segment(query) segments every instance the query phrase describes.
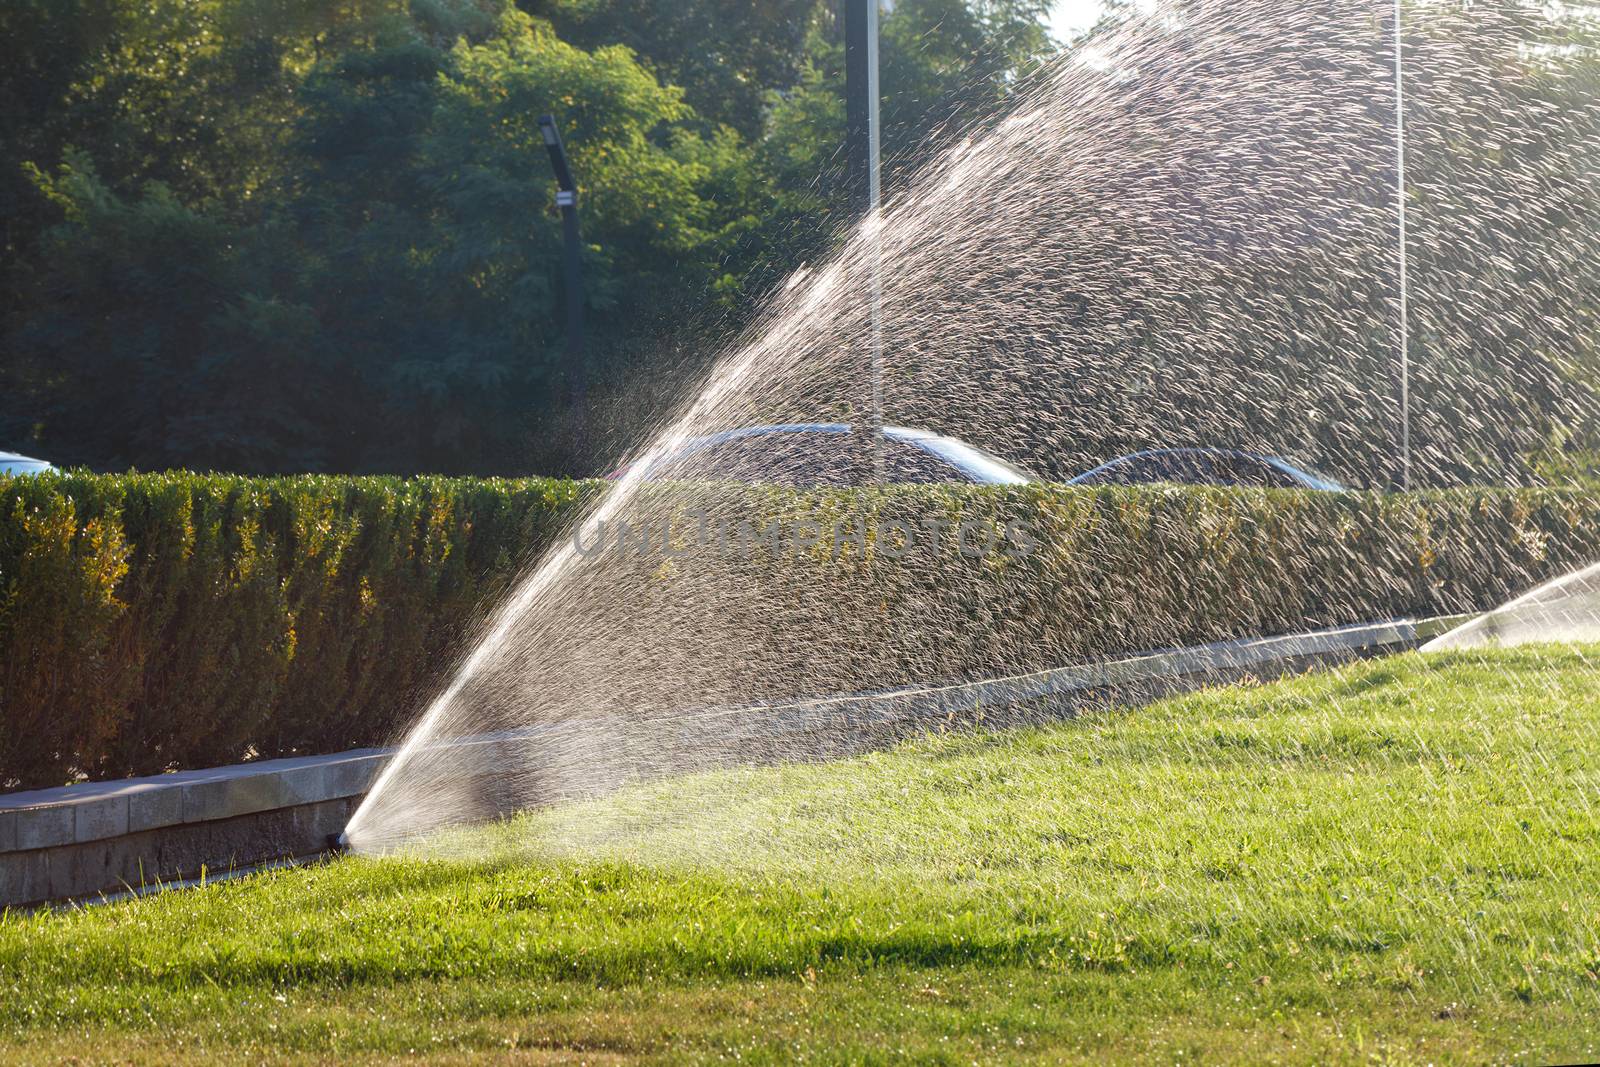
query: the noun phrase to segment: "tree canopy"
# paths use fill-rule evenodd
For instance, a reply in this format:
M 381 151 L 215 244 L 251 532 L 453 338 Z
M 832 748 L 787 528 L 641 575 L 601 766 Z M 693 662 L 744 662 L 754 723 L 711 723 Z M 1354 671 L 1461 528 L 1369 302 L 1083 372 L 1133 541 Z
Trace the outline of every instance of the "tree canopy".
M 20 0 L 0 13 L 0 34 L 11 60 L 0 74 L 0 190 L 6 258 L 0 366 L 0 432 L 7 446 L 96 467 L 189 467 L 265 471 L 587 471 L 600 461 L 574 438 L 561 384 L 561 234 L 537 116 L 556 114 L 580 178 L 591 372 L 607 383 L 651 375 L 660 352 L 703 361 L 702 339 L 736 328 L 755 294 L 825 248 L 838 223 L 839 47 L 834 12 L 823 0 L 413 0 Z M 903 0 L 885 20 L 884 84 L 898 147 L 929 145 L 960 116 L 1005 95 L 1010 77 L 1046 47 L 1039 0 Z
M 72 465 L 284 471 L 592 474 L 655 417 L 651 404 L 688 380 L 787 275 L 826 254 L 844 232 L 842 39 L 836 0 L 10 0 L 0 18 L 0 445 Z M 1416 85 L 1414 284 L 1441 297 L 1417 312 L 1419 436 L 1462 443 L 1461 472 L 1499 468 L 1516 477 L 1576 474 L 1590 463 L 1571 411 L 1573 382 L 1590 391 L 1600 376 L 1593 301 L 1600 279 L 1599 227 L 1594 156 L 1553 140 L 1600 99 L 1596 21 L 1494 0 L 1464 12 L 1417 4 L 1410 41 Z M 886 190 L 891 197 L 925 161 L 1000 114 L 1050 52 L 1047 0 L 898 0 L 883 17 L 881 55 Z M 562 236 L 537 116 L 556 114 L 581 180 L 589 376 L 597 382 L 588 436 L 578 435 L 563 378 Z M 1493 91 L 1520 113 L 1550 115 L 1507 155 L 1490 137 L 1428 110 L 1430 88 L 1462 96 Z M 1328 290 L 1323 249 L 1307 247 L 1294 262 L 1251 266 L 1291 315 L 1299 300 L 1388 301 L 1382 287 L 1353 280 L 1343 295 Z M 1347 433 L 1351 366 L 1375 380 L 1386 373 L 1394 337 L 1376 332 L 1345 353 L 1352 364 L 1312 382 L 1327 439 Z M 1497 211 L 1495 227 L 1475 226 L 1475 206 L 1536 188 L 1548 212 Z M 1154 62 L 1105 75 L 1130 101 L 1166 77 Z M 1472 20 L 1521 41 L 1519 54 L 1483 51 L 1451 21 Z M 1102 23 L 1074 47 L 1091 49 L 1137 6 L 1112 0 Z M 1145 352 L 1115 352 L 1117 385 L 1144 380 Z M 1368 174 L 1375 211 L 1388 210 L 1392 176 Z M 1355 279 L 1381 276 L 1383 264 L 1340 264 Z M 1150 395 L 1129 402 L 1174 406 L 1192 398 Z M 1195 321 L 1224 308 L 1195 297 Z

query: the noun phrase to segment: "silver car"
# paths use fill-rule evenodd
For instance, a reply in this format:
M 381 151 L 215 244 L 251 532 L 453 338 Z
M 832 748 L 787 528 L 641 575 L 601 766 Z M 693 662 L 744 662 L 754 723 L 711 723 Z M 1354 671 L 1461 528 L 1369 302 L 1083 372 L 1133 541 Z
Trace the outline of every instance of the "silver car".
M 846 486 L 862 483 L 873 462 L 873 446 L 846 423 L 796 423 L 754 426 L 728 430 L 690 439 L 668 454 L 653 460 L 643 479 L 652 481 L 708 479 L 805 487 Z M 1039 480 L 1025 470 L 961 440 L 928 431 L 885 425 L 880 446 L 884 482 L 908 484 L 961 483 L 999 485 L 1028 483 Z M 608 479 L 619 479 L 633 468 L 632 463 L 608 474 Z
M 21 475 L 36 474 L 51 471 L 55 469 L 53 465 L 46 461 L 13 453 L 0 451 L 0 475 Z
M 1267 488 L 1293 488 L 1334 492 L 1346 488 L 1331 478 L 1305 469 L 1280 457 L 1259 455 L 1231 449 L 1205 448 L 1176 448 L 1143 451 L 1111 460 L 1070 480 L 1068 484 L 1085 486 L 1158 484 L 1237 486 Z

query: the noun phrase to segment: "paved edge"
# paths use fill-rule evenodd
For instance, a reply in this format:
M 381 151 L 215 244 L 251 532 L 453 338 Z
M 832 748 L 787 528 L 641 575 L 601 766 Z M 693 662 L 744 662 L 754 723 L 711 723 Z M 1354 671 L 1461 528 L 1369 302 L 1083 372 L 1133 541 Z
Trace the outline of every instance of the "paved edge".
M 194 879 L 203 868 L 218 871 L 312 854 L 327 848 L 327 836 L 339 832 L 395 750 L 370 748 L 322 756 L 272 760 L 156 776 L 0 795 L 0 907 L 138 889 L 141 885 Z M 977 707 L 999 713 L 980 720 L 996 724 L 1028 720 L 1030 714 L 1004 714 L 1002 709 L 1044 705 L 1039 718 L 1058 717 L 1093 694 L 1130 703 L 1186 688 L 1256 674 L 1272 675 L 1415 647 L 1469 618 L 1453 616 L 1362 624 L 1269 638 L 1253 638 L 1161 651 L 1118 660 L 936 687 L 889 690 L 774 705 L 706 710 L 684 716 L 679 722 L 688 737 L 713 724 L 721 741 L 756 740 L 861 730 L 869 739 L 888 729 L 948 721 Z M 511 736 L 494 735 L 451 744 L 496 749 Z

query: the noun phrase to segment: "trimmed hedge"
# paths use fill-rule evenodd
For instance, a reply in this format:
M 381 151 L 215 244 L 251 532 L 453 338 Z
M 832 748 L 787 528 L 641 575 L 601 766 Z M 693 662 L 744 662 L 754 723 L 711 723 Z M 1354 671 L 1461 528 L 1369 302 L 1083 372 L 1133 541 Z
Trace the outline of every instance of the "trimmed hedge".
M 110 777 L 357 746 L 391 738 L 458 661 L 465 638 L 527 561 L 547 546 L 594 484 L 562 481 L 305 477 L 262 479 L 180 473 L 101 476 L 71 473 L 0 480 L 0 789 L 58 784 L 79 775 Z M 729 648 L 726 680 L 696 678 L 701 693 L 735 696 L 752 685 L 746 653 L 796 685 L 827 688 L 1053 665 L 1140 649 L 1389 617 L 1448 613 L 1492 606 L 1539 580 L 1600 558 L 1600 495 L 1583 491 L 1481 489 L 1399 495 L 1165 489 L 1089 490 L 1033 486 L 1010 489 L 910 487 L 861 493 L 710 489 L 718 514 L 806 514 L 848 521 L 864 507 L 871 518 L 977 517 L 1026 524 L 1041 544 L 1026 560 L 889 557 L 823 544 L 780 569 L 747 560 L 727 572 L 629 555 L 590 573 L 582 602 L 570 607 L 570 647 L 618 665 L 596 693 L 615 707 L 646 700 L 663 676 L 629 676 L 629 640 L 583 616 L 622 611 L 660 634 L 706 633 L 706 604 L 717 608 L 716 632 Z M 837 623 L 796 651 L 767 632 L 827 612 Z M 740 595 L 713 595 L 731 573 Z
M 528 553 L 547 543 L 584 488 L 573 482 L 309 477 L 261 479 L 181 473 L 102 476 L 71 473 L 0 480 L 0 789 L 60 784 L 73 776 L 110 777 L 297 753 L 332 751 L 382 740 L 404 724 L 417 699 L 450 663 L 480 604 L 499 595 Z
M 1567 491 L 1479 489 L 1398 495 L 1186 488 L 1087 489 L 1040 485 L 1011 488 L 901 487 L 878 491 L 794 493 L 708 486 L 686 494 L 666 486 L 629 503 L 629 517 L 657 529 L 673 514 L 685 556 L 592 555 L 570 591 L 542 608 L 538 638 L 486 669 L 482 682 L 460 696 L 470 706 L 460 722 L 485 722 L 514 701 L 545 716 L 592 711 L 652 717 L 687 707 L 727 706 L 1014 673 L 1168 647 L 1397 617 L 1448 614 L 1494 606 L 1543 579 L 1600 558 L 1600 493 Z M 1039 548 L 1022 559 L 1000 552 L 968 560 L 923 538 L 900 559 L 869 538 L 864 553 L 847 539 L 826 537 L 814 547 L 713 553 L 693 549 L 694 518 L 686 504 L 725 522 L 808 519 L 825 530 L 860 520 L 871 530 L 891 520 L 913 528 L 933 520 L 1031 529 Z

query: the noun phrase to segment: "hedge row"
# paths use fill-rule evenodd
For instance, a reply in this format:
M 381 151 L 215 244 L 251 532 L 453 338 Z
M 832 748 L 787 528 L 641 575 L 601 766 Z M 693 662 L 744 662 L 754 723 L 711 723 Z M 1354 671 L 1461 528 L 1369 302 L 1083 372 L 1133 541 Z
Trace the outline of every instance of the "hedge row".
M 58 784 L 74 776 L 112 777 L 288 754 L 337 750 L 382 739 L 394 731 L 445 666 L 484 602 L 497 596 L 527 554 L 548 541 L 583 487 L 571 482 L 306 477 L 266 479 L 174 473 L 113 476 L 70 474 L 0 480 L 0 789 Z
M 1492 606 L 1540 579 L 1600 558 L 1600 494 L 1578 491 L 1485 489 L 1401 495 L 1192 490 L 905 488 L 861 494 L 718 490 L 718 515 L 810 514 L 823 526 L 897 518 L 915 526 L 931 515 L 1025 525 L 1040 543 L 1026 559 L 920 554 L 893 559 L 875 542 L 801 549 L 784 567 L 745 554 L 715 562 L 603 553 L 583 560 L 582 595 L 563 600 L 560 637 L 526 666 L 547 688 L 614 708 L 972 675 L 1180 644 L 1388 617 L 1446 613 Z M 108 777 L 377 743 L 391 737 L 458 660 L 464 640 L 528 559 L 545 549 L 592 486 L 574 482 L 305 477 L 272 479 L 177 474 L 0 478 L 0 789 L 56 784 L 76 776 Z M 684 670 L 680 644 L 719 641 L 726 663 Z M 805 641 L 775 639 L 810 626 L 817 631 Z M 591 670 L 568 669 L 567 657 L 589 657 Z
M 585 530 L 592 554 L 503 655 L 485 664 L 481 680 L 459 694 L 461 728 L 532 714 L 542 718 L 595 712 L 650 718 L 684 708 L 733 706 L 1021 672 L 1160 648 L 1396 617 L 1447 614 L 1494 606 L 1545 577 L 1600 559 L 1600 493 L 1478 489 L 1400 495 L 1171 488 L 1109 489 L 1027 486 L 1014 488 L 911 487 L 795 496 L 774 490 L 665 487 L 631 502 L 624 517 L 657 531 L 673 518 L 678 554 L 592 551 L 599 531 Z M 1026 529 L 1038 545 L 1030 555 L 994 551 L 963 558 L 949 533 L 967 521 L 977 531 L 1010 526 Z M 698 534 L 697 518 L 724 527 L 781 518 L 792 536 L 804 522 L 821 540 L 791 536 L 782 544 Z M 924 535 L 907 551 L 891 553 L 877 531 L 919 530 L 936 521 L 947 531 L 939 547 Z

